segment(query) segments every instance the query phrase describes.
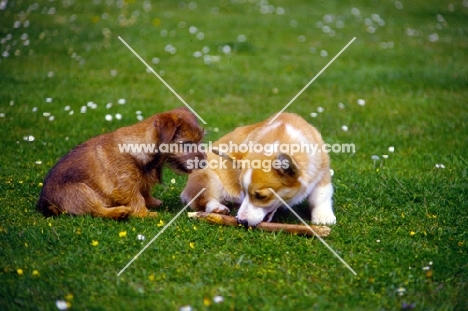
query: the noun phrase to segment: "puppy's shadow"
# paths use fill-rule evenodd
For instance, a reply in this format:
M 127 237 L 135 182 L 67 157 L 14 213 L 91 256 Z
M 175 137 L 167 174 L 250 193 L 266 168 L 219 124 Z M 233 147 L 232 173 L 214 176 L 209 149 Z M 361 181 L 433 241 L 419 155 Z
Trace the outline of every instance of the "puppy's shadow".
M 281 206 L 276 212 L 271 222 L 296 224 L 300 224 L 302 222 L 285 206 Z M 311 213 L 307 201 L 305 201 L 291 208 L 307 223 L 311 223 Z M 226 205 L 230 210 L 230 216 L 236 216 L 239 208 L 239 204 L 231 203 L 227 203 Z
M 302 222 L 285 206 L 282 206 L 284 207 L 279 208 L 273 217 L 272 222 L 298 224 Z M 292 206 L 293 211 L 299 215 L 306 223 L 310 223 L 311 217 L 310 209 L 307 202 L 303 202 L 293 207 Z

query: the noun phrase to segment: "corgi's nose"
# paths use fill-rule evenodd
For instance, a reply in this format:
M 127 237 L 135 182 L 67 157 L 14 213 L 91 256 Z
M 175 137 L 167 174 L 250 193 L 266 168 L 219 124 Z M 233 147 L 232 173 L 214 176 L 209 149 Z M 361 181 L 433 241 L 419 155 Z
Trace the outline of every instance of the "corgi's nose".
M 246 220 L 244 220 L 238 218 L 237 220 L 238 224 L 242 225 L 244 228 L 248 228 L 249 227 L 248 220 L 244 219 Z

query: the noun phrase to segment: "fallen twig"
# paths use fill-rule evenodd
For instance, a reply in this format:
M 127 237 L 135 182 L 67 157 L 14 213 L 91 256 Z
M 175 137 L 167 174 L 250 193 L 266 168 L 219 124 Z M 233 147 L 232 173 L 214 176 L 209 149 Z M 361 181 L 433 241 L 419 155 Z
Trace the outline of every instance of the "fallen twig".
M 310 236 L 314 236 L 314 233 L 309 229 L 312 229 L 317 235 L 321 237 L 325 237 L 329 235 L 331 230 L 328 226 L 322 226 L 310 225 L 310 228 L 306 226 L 294 224 L 274 223 L 262 222 L 254 228 L 259 229 L 265 231 L 280 232 L 280 231 L 289 233 L 294 234 Z M 221 225 L 232 226 L 243 226 L 238 223 L 236 217 L 221 214 L 202 212 L 189 212 L 187 217 L 191 218 L 204 220 L 210 223 Z

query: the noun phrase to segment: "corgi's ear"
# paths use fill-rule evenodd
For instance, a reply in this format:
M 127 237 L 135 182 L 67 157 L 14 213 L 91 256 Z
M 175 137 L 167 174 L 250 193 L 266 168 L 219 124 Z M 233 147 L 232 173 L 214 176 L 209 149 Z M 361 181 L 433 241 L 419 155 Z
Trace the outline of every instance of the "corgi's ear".
M 289 155 L 284 153 L 281 153 L 277 155 L 276 159 L 280 161 L 280 165 L 279 168 L 275 168 L 276 172 L 282 177 L 289 178 L 297 178 L 299 175 L 299 170 L 297 164 Z

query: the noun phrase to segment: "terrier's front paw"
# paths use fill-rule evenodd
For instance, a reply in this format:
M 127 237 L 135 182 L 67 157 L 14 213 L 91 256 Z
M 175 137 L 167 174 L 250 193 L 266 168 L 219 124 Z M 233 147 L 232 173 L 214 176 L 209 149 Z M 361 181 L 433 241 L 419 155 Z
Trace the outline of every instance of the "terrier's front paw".
M 162 201 L 157 199 L 153 197 L 148 197 L 146 198 L 145 199 L 145 204 L 147 208 L 149 208 L 154 209 L 159 207 L 162 203 Z
M 150 217 L 157 217 L 158 215 L 159 214 L 155 212 L 151 212 L 145 208 L 143 209 L 141 209 L 132 213 L 132 216 L 141 218 Z

